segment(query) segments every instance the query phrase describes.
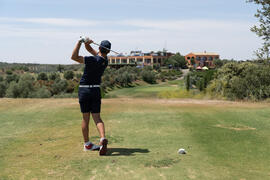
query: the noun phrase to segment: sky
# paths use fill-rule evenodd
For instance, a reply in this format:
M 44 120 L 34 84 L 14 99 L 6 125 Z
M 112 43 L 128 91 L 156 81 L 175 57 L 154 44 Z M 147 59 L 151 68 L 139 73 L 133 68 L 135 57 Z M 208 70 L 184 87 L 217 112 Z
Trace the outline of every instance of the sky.
M 145 52 L 162 50 L 164 48 L 173 53 L 179 52 L 183 55 L 193 52 L 201 52 L 205 51 L 219 53 L 222 59 L 229 59 L 244 60 L 257 58 L 253 52 L 260 47 L 262 42 L 249 28 L 258 23 L 254 15 L 258 7 L 243 0 L 140 0 L 133 1 L 123 0 L 100 0 L 96 1 L 84 0 L 0 0 L 0 62 L 34 63 L 57 64 L 69 64 L 74 63 L 70 58 L 76 43 L 80 36 L 88 36 L 96 42 L 107 39 L 112 42 L 112 49 L 118 52 L 129 54 L 131 50 L 141 50 Z M 83 45 L 79 53 L 84 56 L 89 55 Z

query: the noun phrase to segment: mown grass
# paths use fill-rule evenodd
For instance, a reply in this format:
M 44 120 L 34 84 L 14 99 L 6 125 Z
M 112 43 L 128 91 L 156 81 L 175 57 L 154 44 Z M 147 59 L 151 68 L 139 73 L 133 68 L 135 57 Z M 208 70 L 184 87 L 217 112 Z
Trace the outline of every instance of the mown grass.
M 163 92 L 172 92 L 177 91 L 181 89 L 184 89 L 184 81 L 182 80 L 175 80 L 173 81 L 164 82 L 157 84 L 146 84 L 139 86 L 131 87 L 129 88 L 115 89 L 111 91 L 106 94 L 105 98 L 115 98 L 124 97 L 143 98 L 157 98 L 160 93 Z
M 270 179 L 270 169 L 270 113 L 269 104 L 251 103 L 240 103 L 217 101 L 187 100 L 167 100 L 132 98 L 116 98 L 112 99 L 103 99 L 102 116 L 106 126 L 107 136 L 109 140 L 109 156 L 99 157 L 97 152 L 82 152 L 83 147 L 80 127 L 81 117 L 78 104 L 76 99 L 0 99 L 0 179 L 111 179 L 238 179 Z M 94 142 L 98 142 L 98 134 L 92 121 L 90 131 L 91 138 Z M 177 150 L 184 147 L 187 151 L 187 155 L 178 155 Z
M 189 91 L 185 90 L 184 80 L 172 80 L 174 81 L 161 82 L 163 83 L 155 84 L 145 84 L 128 88 L 126 88 L 114 89 L 108 92 L 105 96 L 105 98 L 117 98 L 121 97 L 121 98 L 125 97 L 140 98 L 152 98 L 173 99 L 177 99 L 175 98 L 182 99 L 211 99 L 211 98 L 208 94 L 204 92 L 200 92 L 200 91 L 196 89 L 192 89 Z

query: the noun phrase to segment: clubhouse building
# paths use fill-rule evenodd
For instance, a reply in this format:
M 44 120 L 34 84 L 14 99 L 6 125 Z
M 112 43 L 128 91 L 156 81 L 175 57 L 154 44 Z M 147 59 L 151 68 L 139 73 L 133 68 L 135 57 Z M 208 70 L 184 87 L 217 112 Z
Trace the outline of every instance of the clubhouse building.
M 216 53 L 211 53 L 204 51 L 206 52 L 192 52 L 188 54 L 185 56 L 185 60 L 187 61 L 189 67 L 201 68 L 206 66 L 206 67 L 210 68 L 214 68 L 214 65 L 213 60 L 220 59 L 220 55 Z
M 165 51 L 161 52 L 156 52 L 144 53 L 141 51 L 131 51 L 129 55 L 126 55 L 120 54 L 116 56 L 108 56 L 109 66 L 118 68 L 126 65 L 135 66 L 141 66 L 139 67 L 148 66 L 152 66 L 152 68 L 155 64 L 157 66 L 161 66 L 164 64 L 164 60 L 175 54 L 168 52 Z

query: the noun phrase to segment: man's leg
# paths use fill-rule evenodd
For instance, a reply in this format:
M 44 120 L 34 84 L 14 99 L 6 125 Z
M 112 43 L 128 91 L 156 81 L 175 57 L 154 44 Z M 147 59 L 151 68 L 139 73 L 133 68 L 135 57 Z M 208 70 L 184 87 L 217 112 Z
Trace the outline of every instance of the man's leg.
M 104 124 L 100 117 L 100 113 L 92 113 L 92 118 L 93 116 L 94 122 L 95 122 L 101 138 L 100 141 L 100 145 L 101 145 L 99 153 L 101 155 L 106 155 L 107 151 L 107 147 L 108 141 L 105 137 L 105 129 Z
M 89 142 L 89 127 L 90 113 L 83 113 L 82 128 L 82 132 L 84 140 L 85 143 Z
M 98 146 L 89 141 L 89 127 L 90 113 L 83 113 L 82 129 L 82 132 L 85 144 L 84 142 L 84 151 L 86 151 L 91 150 L 89 151 L 95 150 L 99 150 L 100 148 L 100 146 Z
M 100 116 L 100 113 L 92 113 L 92 117 L 95 123 L 101 138 L 105 138 L 105 127 L 103 122 Z

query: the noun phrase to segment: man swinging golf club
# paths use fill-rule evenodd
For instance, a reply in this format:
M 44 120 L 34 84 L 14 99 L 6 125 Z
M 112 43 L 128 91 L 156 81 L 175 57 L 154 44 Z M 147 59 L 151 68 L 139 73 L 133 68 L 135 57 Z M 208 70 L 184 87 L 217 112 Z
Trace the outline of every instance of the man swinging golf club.
M 105 129 L 104 124 L 100 116 L 101 102 L 101 96 L 100 89 L 101 77 L 108 64 L 107 54 L 110 52 L 111 47 L 111 43 L 106 40 L 102 41 L 99 47 L 99 53 L 89 45 L 94 42 L 88 38 L 81 38 L 77 43 L 75 48 L 73 51 L 71 59 L 82 64 L 85 64 L 85 67 L 83 75 L 80 81 L 79 90 L 79 94 L 78 92 L 79 98 L 80 108 L 83 116 L 82 125 L 82 132 L 85 144 L 84 145 L 84 150 L 86 151 L 99 150 L 99 155 L 106 155 L 108 141 L 105 137 Z M 97 128 L 100 135 L 100 141 L 99 145 L 93 144 L 89 139 L 89 128 L 90 112 Z M 84 41 L 85 47 L 88 52 L 89 52 L 94 56 L 79 56 L 79 52 L 81 45 Z

